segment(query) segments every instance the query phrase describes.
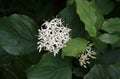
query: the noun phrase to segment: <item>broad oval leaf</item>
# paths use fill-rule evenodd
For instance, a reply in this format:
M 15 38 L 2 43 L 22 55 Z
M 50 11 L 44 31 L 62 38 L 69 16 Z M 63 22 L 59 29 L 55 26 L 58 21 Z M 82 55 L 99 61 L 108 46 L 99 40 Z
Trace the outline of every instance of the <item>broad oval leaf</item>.
M 75 38 L 73 39 L 72 39 L 69 41 L 68 42 L 66 45 L 66 47 L 64 47 L 62 52 L 62 56 L 71 56 L 76 57 L 77 56 L 85 50 L 87 46 L 88 42 L 88 41 L 82 38 Z
M 117 43 L 115 42 L 119 41 L 120 37 L 117 36 L 112 34 L 104 33 L 106 34 L 102 34 L 98 39 L 100 39 L 102 42 L 110 44 Z
M 84 76 L 84 79 L 119 79 L 119 72 L 116 70 L 118 69 L 113 66 L 109 66 L 97 64 L 98 65 L 94 65 L 94 66 L 90 71 L 89 73 Z
M 24 15 L 12 14 L 14 15 L 8 16 L 10 17 L 5 17 L 0 19 L 0 44 L 2 48 L 6 51 L 11 54 L 16 55 L 26 54 L 32 52 L 36 50 L 36 38 L 38 38 L 34 35 L 37 35 L 37 27 L 38 27 L 36 23 L 30 18 Z
M 110 0 L 95 0 L 98 7 L 101 11 L 102 13 L 106 15 L 110 13 L 113 9 L 114 7 L 114 3 Z
M 96 27 L 98 27 L 98 24 L 95 24 L 99 21 L 101 21 L 100 18 L 101 20 L 100 15 L 102 18 L 103 16 L 102 17 L 101 15 L 97 9 L 96 11 L 96 8 L 91 5 L 93 4 L 91 4 L 86 0 L 76 0 L 76 4 L 77 12 L 81 20 L 84 22 L 86 31 L 88 32 L 90 36 L 95 37 L 96 37 L 96 33 L 97 31 Z
M 113 18 L 111 19 L 110 19 L 104 22 L 104 23 L 101 29 L 110 33 L 119 32 L 120 32 L 120 18 Z
M 43 56 L 41 60 L 38 64 L 32 66 L 32 67 L 26 70 L 28 79 L 72 79 L 72 75 L 71 64 L 71 60 L 67 59 L 62 59 L 60 55 L 56 57 L 55 58 L 52 54 L 48 53 L 44 55 Z

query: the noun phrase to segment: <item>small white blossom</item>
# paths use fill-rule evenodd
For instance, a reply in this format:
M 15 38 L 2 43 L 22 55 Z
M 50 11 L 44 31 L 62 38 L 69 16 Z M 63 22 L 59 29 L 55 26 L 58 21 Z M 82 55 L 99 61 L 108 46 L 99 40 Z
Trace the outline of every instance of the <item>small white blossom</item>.
M 89 59 L 91 58 L 95 59 L 97 58 L 93 55 L 96 55 L 95 51 L 92 50 L 92 48 L 93 44 L 88 44 L 88 45 L 85 51 L 83 52 L 82 53 L 79 57 L 79 59 L 80 65 L 84 67 L 84 68 L 88 68 L 86 66 L 86 64 L 90 64 Z
M 72 30 L 68 28 L 63 25 L 63 23 L 62 19 L 56 18 L 52 19 L 50 22 L 46 21 L 46 22 L 42 24 L 41 29 L 38 29 L 39 34 L 38 37 L 38 43 L 37 41 L 39 52 L 40 52 L 43 47 L 45 51 L 46 50 L 47 50 L 54 53 L 54 55 L 55 57 L 57 53 L 58 55 L 59 50 L 64 47 L 67 42 L 69 41 L 70 37 L 69 32 Z

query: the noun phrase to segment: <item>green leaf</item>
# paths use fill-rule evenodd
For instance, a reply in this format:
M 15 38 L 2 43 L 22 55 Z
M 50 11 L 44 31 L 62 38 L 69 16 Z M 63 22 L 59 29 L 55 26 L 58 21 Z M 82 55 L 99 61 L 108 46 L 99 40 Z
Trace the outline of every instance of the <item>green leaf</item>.
M 27 75 L 28 79 L 72 79 L 72 74 L 71 65 L 71 61 L 68 59 L 62 59 L 61 56 L 54 57 L 53 54 L 49 54 L 50 53 L 43 55 L 43 56 L 41 60 L 38 64 L 32 66 L 31 68 L 27 69 Z
M 100 15 L 102 17 L 98 10 L 96 10 L 96 8 L 91 5 L 93 4 L 91 4 L 86 0 L 76 0 L 76 4 L 77 12 L 81 20 L 84 22 L 86 31 L 88 32 L 90 36 L 95 37 L 96 37 L 96 33 L 97 31 L 96 27 L 98 27 L 97 23 L 99 22 L 97 21 L 101 21 L 100 18 L 101 20 Z
M 98 39 L 100 39 L 102 42 L 110 44 L 116 43 L 120 38 L 117 36 L 112 34 L 104 33 L 106 34 L 102 34 Z
M 110 33 L 119 32 L 120 32 L 120 18 L 113 18 L 111 19 L 107 19 L 109 20 L 105 21 L 101 29 Z
M 104 20 L 104 17 L 98 8 L 96 3 L 95 0 L 92 0 L 90 3 L 92 6 L 93 7 L 97 10 L 96 11 L 95 13 L 97 17 L 97 19 L 95 23 L 95 26 L 97 30 L 99 30 L 103 24 Z
M 119 79 L 119 72 L 118 74 L 117 68 L 116 68 L 113 66 L 108 66 L 97 64 L 98 65 L 93 65 L 95 66 L 91 69 L 89 73 L 85 75 L 84 79 Z
M 110 13 L 113 9 L 114 7 L 114 3 L 110 0 L 95 0 L 98 7 L 101 11 L 102 13 L 106 15 Z
M 36 23 L 30 18 L 24 15 L 19 15 L 15 14 L 8 17 L 5 17 L 0 19 L 0 44 L 2 48 L 6 51 L 11 54 L 16 55 L 26 54 L 32 52 L 36 50 L 36 41 L 37 39 L 35 38 L 38 38 L 34 35 L 37 35 L 37 27 L 38 27 Z
M 67 0 L 67 4 L 70 5 L 72 5 L 73 4 L 75 0 Z
M 111 51 L 109 48 L 107 52 L 106 50 L 101 58 L 101 63 L 107 64 L 111 64 L 120 63 L 120 48 L 116 49 L 112 49 Z
M 68 27 L 72 29 L 71 33 L 72 37 L 72 38 L 79 37 L 85 37 L 86 36 L 87 38 L 88 34 L 87 33 L 84 29 L 83 25 L 80 20 L 78 15 L 77 14 L 75 9 L 76 9 L 74 4 L 71 4 L 73 5 L 68 6 L 59 13 L 59 15 L 65 22 L 67 26 Z
M 64 47 L 62 52 L 62 56 L 71 56 L 76 57 L 77 56 L 85 50 L 87 46 L 88 42 L 88 41 L 82 38 L 75 38 L 73 39 L 72 39 L 69 41 L 68 42 L 66 45 L 66 47 Z

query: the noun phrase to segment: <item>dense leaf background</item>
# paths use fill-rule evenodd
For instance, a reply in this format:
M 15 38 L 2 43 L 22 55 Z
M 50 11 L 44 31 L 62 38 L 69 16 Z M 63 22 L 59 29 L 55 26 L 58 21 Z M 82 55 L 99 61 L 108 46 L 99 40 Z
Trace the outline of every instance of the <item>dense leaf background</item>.
M 120 0 L 0 0 L 0 79 L 120 79 Z M 53 19 L 54 17 L 58 17 L 62 18 L 67 27 L 71 28 L 72 30 L 70 34 L 72 39 L 66 44 L 67 46 L 60 50 L 58 55 L 55 58 L 51 52 L 45 51 L 43 50 L 39 53 L 37 49 L 37 37 L 38 33 L 37 30 L 41 25 L 44 21 Z M 91 43 L 89 42 L 94 43 L 93 50 L 97 53 L 95 61 L 94 59 L 90 59 L 91 64 L 87 64 L 87 68 L 81 67 L 77 58 L 77 56 L 81 54 L 86 48 L 88 43 Z

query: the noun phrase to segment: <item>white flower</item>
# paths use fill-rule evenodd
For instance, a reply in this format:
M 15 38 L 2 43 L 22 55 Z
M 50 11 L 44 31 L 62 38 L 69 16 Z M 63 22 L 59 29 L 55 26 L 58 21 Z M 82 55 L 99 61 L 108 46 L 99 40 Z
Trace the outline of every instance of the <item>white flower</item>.
M 68 28 L 63 25 L 63 21 L 62 20 L 58 18 L 55 18 L 50 21 L 51 22 L 46 21 L 46 22 L 42 24 L 41 29 L 38 29 L 39 34 L 38 37 L 38 43 L 37 41 L 39 52 L 40 52 L 43 47 L 45 51 L 46 50 L 47 50 L 54 53 L 54 55 L 55 57 L 57 53 L 58 55 L 59 50 L 64 47 L 67 42 L 69 41 L 70 37 L 69 32 L 72 30 Z
M 93 44 L 88 44 L 88 45 L 85 51 L 83 52 L 82 53 L 79 57 L 79 59 L 80 65 L 86 68 L 87 68 L 86 65 L 86 64 L 90 64 L 89 59 L 91 58 L 95 59 L 97 58 L 93 55 L 96 55 L 95 51 L 92 50 L 92 48 Z

